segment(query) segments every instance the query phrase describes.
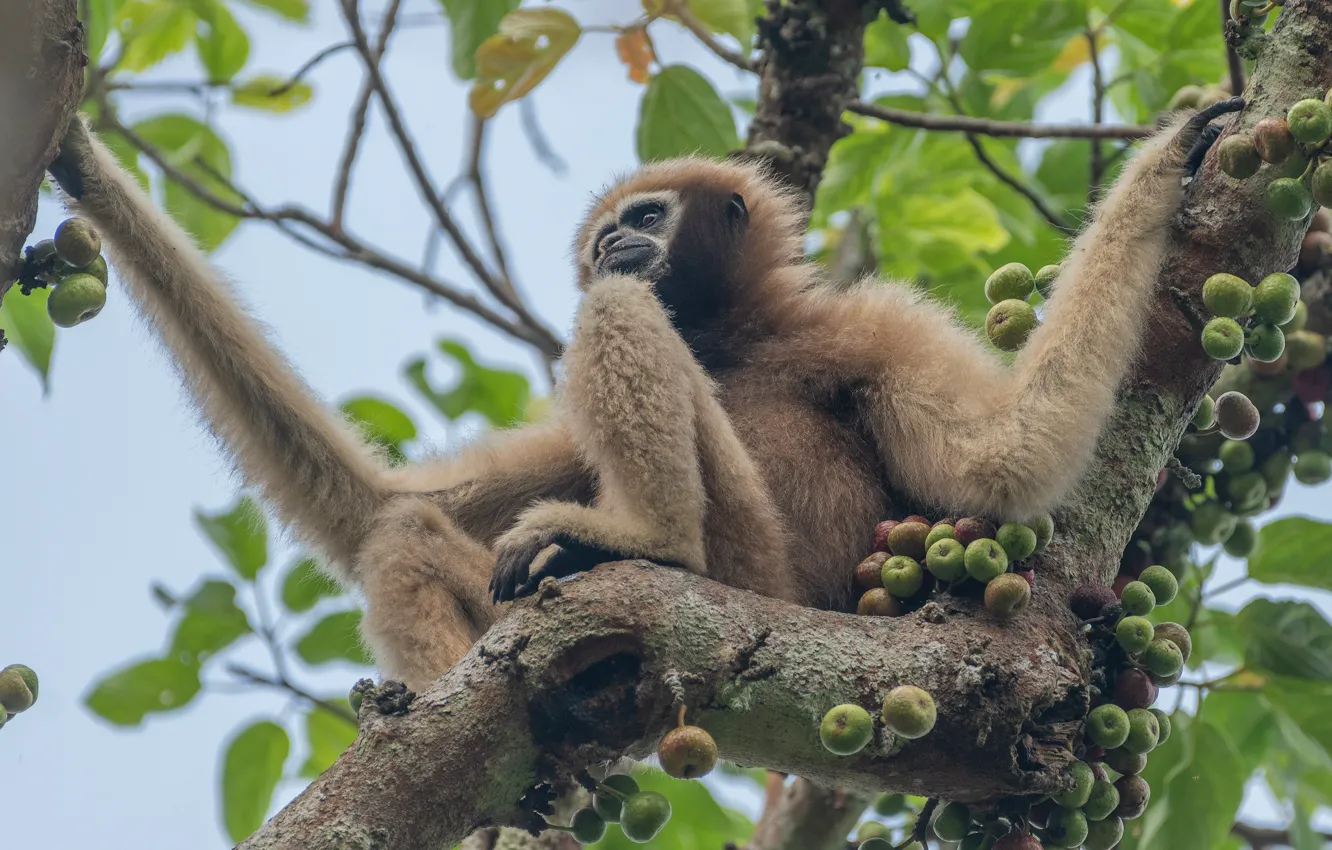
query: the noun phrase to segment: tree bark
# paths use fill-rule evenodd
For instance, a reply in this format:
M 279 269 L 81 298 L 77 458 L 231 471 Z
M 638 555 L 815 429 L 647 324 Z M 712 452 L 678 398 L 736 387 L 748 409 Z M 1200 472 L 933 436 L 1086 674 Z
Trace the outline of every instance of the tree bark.
M 47 164 L 53 159 L 66 126 L 81 102 L 87 58 L 83 50 L 83 27 L 77 16 L 77 0 L 6 0 L 0 7 L 0 113 L 5 118 L 0 123 L 0 258 L 0 300 L 20 274 L 23 247 L 35 224 L 39 189 Z

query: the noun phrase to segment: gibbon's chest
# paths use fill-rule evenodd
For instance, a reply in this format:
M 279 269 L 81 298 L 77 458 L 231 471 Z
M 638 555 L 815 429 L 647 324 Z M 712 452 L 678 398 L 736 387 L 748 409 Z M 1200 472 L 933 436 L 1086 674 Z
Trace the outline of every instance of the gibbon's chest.
M 774 500 L 806 551 L 792 554 L 821 561 L 832 559 L 845 566 L 849 557 L 858 560 L 871 539 L 874 525 L 887 515 L 889 504 L 880 460 L 872 442 L 863 432 L 850 393 L 830 393 L 821 404 L 801 394 L 772 386 L 757 386 L 739 378 L 719 378 L 719 399 L 764 478 Z

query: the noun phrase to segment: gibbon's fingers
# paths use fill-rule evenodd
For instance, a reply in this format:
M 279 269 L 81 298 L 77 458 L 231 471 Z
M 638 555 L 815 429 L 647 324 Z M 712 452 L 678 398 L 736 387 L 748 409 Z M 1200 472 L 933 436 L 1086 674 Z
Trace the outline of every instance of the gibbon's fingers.
M 146 195 L 138 183 L 121 169 L 111 153 L 76 116 L 49 171 L 69 196 L 69 207 L 92 222 L 109 248 L 108 253 L 139 310 L 163 340 L 209 425 L 250 483 L 258 486 L 282 519 L 333 560 L 350 561 L 388 495 L 380 468 L 363 441 L 320 403 L 274 348 L 256 322 L 243 311 L 188 235 Z
M 1184 158 L 1186 173 L 1190 176 L 1195 175 L 1207 153 L 1222 131 L 1222 126 L 1209 123 L 1214 119 L 1222 115 L 1240 111 L 1245 107 L 1246 103 L 1242 97 L 1234 97 L 1203 109 L 1191 117 L 1179 131 L 1176 137 L 1179 144 L 1187 150 Z

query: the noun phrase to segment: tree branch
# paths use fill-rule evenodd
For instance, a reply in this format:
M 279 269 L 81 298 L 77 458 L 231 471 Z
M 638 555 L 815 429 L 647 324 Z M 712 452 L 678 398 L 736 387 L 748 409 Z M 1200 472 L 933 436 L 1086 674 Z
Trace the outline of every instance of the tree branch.
M 1251 825 L 1241 822 L 1237 822 L 1231 826 L 1231 834 L 1247 842 L 1253 850 L 1265 850 L 1272 847 L 1283 847 L 1292 845 L 1292 837 L 1289 829 L 1268 828 Z M 1317 835 L 1325 842 L 1332 842 L 1332 833 L 1318 832 Z
M 934 115 L 858 101 L 848 104 L 849 111 L 901 126 L 927 130 L 972 133 L 976 135 L 1015 138 L 1047 138 L 1116 139 L 1135 140 L 1155 134 L 1157 128 L 1147 125 L 1063 125 L 1002 121 L 975 117 Z
M 0 300 L 20 274 L 24 243 L 35 225 L 40 184 L 83 94 L 83 69 L 87 61 L 83 48 L 84 30 L 77 17 L 77 0 L 8 0 L 0 6 L 0 97 L 0 150 L 5 154 L 0 159 Z
M 869 803 L 868 795 L 840 789 L 827 789 L 801 777 L 785 786 L 775 804 L 765 809 L 745 850 L 845 850 L 847 835 Z
M 367 73 L 358 94 L 352 112 L 350 127 L 337 173 L 331 208 L 331 223 L 340 230 L 344 225 L 346 201 L 350 190 L 351 176 L 365 130 L 370 103 L 375 90 L 373 82 Z M 396 24 L 401 0 L 392 0 L 383 17 L 379 34 L 374 47 L 372 61 L 377 68 L 386 51 L 388 41 Z M 348 46 L 355 48 L 356 44 L 353 40 Z
M 665 12 L 675 17 L 711 52 L 724 61 L 743 71 L 752 72 L 755 68 L 748 58 L 722 45 L 713 35 L 706 26 L 691 10 L 686 0 L 671 0 Z
M 690 704 L 698 724 L 713 734 L 723 758 L 790 772 L 827 787 L 901 791 L 966 801 L 1049 792 L 1058 786 L 1088 700 L 1078 626 L 1060 600 L 1046 594 L 1018 623 L 1002 624 L 986 613 L 977 600 L 944 598 L 902 618 L 870 618 L 802 608 L 727 587 L 686 572 L 634 562 L 611 563 L 558 586 L 558 596 L 520 601 L 456 666 L 419 697 L 404 716 L 383 717 L 363 708 L 359 741 L 298 798 L 241 846 L 250 850 L 395 847 L 399 850 L 436 850 L 488 825 L 537 825 L 532 802 L 546 798 L 545 785 L 621 755 L 645 757 L 675 721 L 676 705 Z M 935 732 L 913 742 L 899 741 L 880 728 L 869 748 L 852 757 L 831 756 L 818 740 L 818 721 L 833 704 L 852 701 L 875 711 L 889 689 L 908 681 L 930 690 L 940 713 Z

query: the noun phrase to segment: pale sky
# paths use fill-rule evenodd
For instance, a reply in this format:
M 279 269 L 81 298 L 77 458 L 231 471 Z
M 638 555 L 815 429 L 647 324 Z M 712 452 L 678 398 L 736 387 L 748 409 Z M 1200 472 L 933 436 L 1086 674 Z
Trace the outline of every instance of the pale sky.
M 211 511 L 232 503 L 235 482 L 186 403 L 167 359 L 131 313 L 113 278 L 108 306 L 94 322 L 59 333 L 49 398 L 13 351 L 0 355 L 0 391 L 8 433 L 3 479 L 10 506 L 0 523 L 4 570 L 0 663 L 28 663 L 41 675 L 41 701 L 0 733 L 0 808 L 5 846 L 158 850 L 229 846 L 219 826 L 218 757 L 227 738 L 256 718 L 283 716 L 286 700 L 258 694 L 202 696 L 187 711 L 152 716 L 140 727 L 125 731 L 104 724 L 81 705 L 91 681 L 129 661 L 161 651 L 169 621 L 148 593 L 152 581 L 183 592 L 203 574 L 226 570 L 190 522 L 195 506 Z M 214 257 L 307 379 L 323 397 L 338 400 L 370 390 L 408 409 L 435 445 L 446 445 L 446 429 L 412 394 L 400 377 L 402 365 L 444 335 L 463 338 L 482 362 L 539 374 L 526 351 L 455 310 L 427 306 L 416 288 L 311 255 L 263 224 L 244 224 Z M 520 286 L 537 313 L 565 333 L 575 304 L 568 244 L 589 196 L 617 173 L 636 166 L 633 134 L 641 88 L 626 79 L 607 34 L 588 34 L 533 96 L 540 123 L 569 170 L 559 177 L 535 160 L 514 106 L 504 109 L 490 130 L 489 179 Z M 219 106 L 216 125 L 230 144 L 239 182 L 264 203 L 296 200 L 323 211 L 361 71 L 357 59 L 347 51 L 323 64 L 310 78 L 318 90 L 313 105 L 287 118 Z M 465 155 L 465 90 L 446 65 L 448 31 L 435 27 L 403 29 L 394 39 L 386 74 L 439 185 L 451 179 Z M 374 111 L 352 196 L 349 226 L 368 242 L 415 260 L 430 223 Z M 313 25 L 299 30 L 241 5 L 236 10 L 252 39 L 248 71 L 289 72 L 320 49 L 346 37 L 332 4 L 317 3 Z M 678 31 L 663 27 L 653 35 L 664 62 L 686 62 L 708 75 L 723 94 L 744 92 L 751 83 Z M 639 6 L 636 0 L 581 0 L 568 6 L 585 24 L 628 20 Z M 128 120 L 174 108 L 197 114 L 197 105 L 159 94 L 130 94 L 119 101 Z M 1076 120 L 1088 109 L 1079 77 L 1041 118 Z M 1309 490 L 1292 483 L 1283 512 L 1320 513 Z M 198 79 L 191 56 L 153 72 L 155 80 Z M 47 236 L 64 216 L 57 202 L 45 201 L 36 232 Z M 329 693 L 351 684 L 351 667 L 314 678 Z M 407 0 L 403 12 L 417 16 L 438 10 L 436 0 Z M 270 574 L 287 565 L 292 549 L 276 546 Z M 468 280 L 449 255 L 439 269 L 453 280 Z M 301 788 L 299 780 L 279 789 L 287 797 Z

